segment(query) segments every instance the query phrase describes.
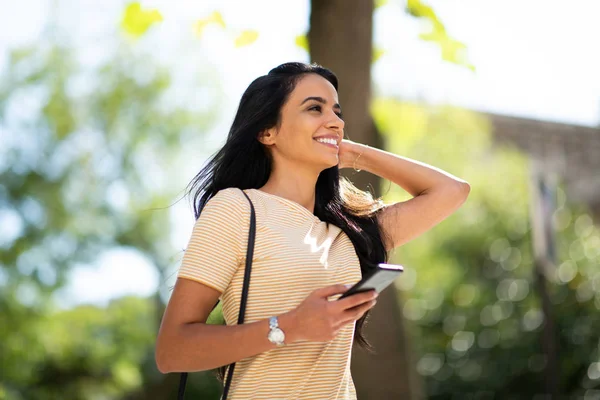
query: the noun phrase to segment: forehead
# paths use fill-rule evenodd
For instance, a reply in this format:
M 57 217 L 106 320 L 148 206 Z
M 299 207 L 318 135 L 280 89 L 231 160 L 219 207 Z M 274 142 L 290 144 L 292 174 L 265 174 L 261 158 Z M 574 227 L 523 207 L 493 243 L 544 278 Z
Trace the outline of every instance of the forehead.
M 332 84 L 324 78 L 319 75 L 311 73 L 304 76 L 299 80 L 290 96 L 290 103 L 299 103 L 308 97 L 321 97 L 333 103 L 338 103 L 338 96 L 337 92 Z

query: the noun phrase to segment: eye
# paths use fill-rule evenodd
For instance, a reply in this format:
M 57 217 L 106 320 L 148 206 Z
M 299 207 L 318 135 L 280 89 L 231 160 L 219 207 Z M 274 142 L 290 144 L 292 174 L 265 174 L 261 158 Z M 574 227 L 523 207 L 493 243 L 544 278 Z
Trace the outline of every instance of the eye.
M 312 111 L 316 111 L 320 113 L 322 110 L 322 106 L 320 105 L 315 105 L 313 106 L 312 106 L 307 110 Z M 343 115 L 342 112 L 338 111 L 336 111 L 335 114 L 341 119 L 343 119 Z

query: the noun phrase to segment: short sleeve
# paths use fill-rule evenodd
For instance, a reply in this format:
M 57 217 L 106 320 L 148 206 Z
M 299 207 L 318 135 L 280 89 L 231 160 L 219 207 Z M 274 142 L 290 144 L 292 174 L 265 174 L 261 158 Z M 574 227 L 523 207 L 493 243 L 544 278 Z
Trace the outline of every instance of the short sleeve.
M 244 259 L 250 222 L 250 205 L 239 189 L 229 188 L 220 191 L 207 202 L 199 217 L 196 221 L 178 273 L 178 277 L 189 279 L 205 284 L 223 293 L 229 284 L 240 263 Z

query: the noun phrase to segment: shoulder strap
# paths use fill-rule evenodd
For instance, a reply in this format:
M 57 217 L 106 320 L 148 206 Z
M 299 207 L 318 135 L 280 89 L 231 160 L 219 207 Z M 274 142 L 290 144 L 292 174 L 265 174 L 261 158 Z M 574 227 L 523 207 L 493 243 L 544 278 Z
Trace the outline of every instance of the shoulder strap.
M 242 192 L 249 202 L 251 211 L 247 250 L 246 257 L 245 271 L 243 284 L 241 301 L 238 318 L 238 324 L 244 323 L 245 316 L 245 312 L 248 296 L 249 287 L 255 242 L 256 230 L 256 219 L 254 207 L 252 202 L 246 193 L 242 191 Z
M 250 205 L 251 214 L 250 217 L 250 225 L 248 237 L 248 243 L 247 247 L 245 268 L 241 300 L 238 318 L 238 324 L 243 324 L 245 317 L 245 312 L 248 296 L 252 263 L 254 250 L 256 230 L 256 221 L 255 210 L 252 202 L 246 193 L 242 189 L 242 192 L 247 199 Z M 220 400 L 226 400 L 227 398 L 235 367 L 235 362 L 229 365 L 225 382 L 223 394 Z M 181 373 L 178 395 L 178 400 L 184 400 L 185 389 L 188 373 Z
M 250 204 L 251 210 L 251 216 L 249 233 L 244 277 L 241 300 L 238 318 L 238 324 L 244 323 L 246 305 L 247 303 L 252 263 L 255 243 L 256 223 L 255 210 L 252 202 L 245 192 L 242 192 Z M 233 363 L 229 366 L 223 393 L 221 400 L 226 400 L 227 398 L 235 367 L 235 363 Z

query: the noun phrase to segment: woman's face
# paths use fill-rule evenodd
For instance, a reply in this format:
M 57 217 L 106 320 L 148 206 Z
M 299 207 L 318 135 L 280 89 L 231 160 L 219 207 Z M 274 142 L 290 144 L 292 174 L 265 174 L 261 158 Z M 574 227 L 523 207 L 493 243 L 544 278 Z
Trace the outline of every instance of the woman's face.
M 276 168 L 284 164 L 290 167 L 305 166 L 310 167 L 314 166 L 318 172 L 338 164 L 338 158 L 339 144 L 343 138 L 344 122 L 341 118 L 341 109 L 339 105 L 337 92 L 331 83 L 317 74 L 307 74 L 300 79 L 281 110 L 280 126 L 270 129 L 263 141 L 271 150 Z

